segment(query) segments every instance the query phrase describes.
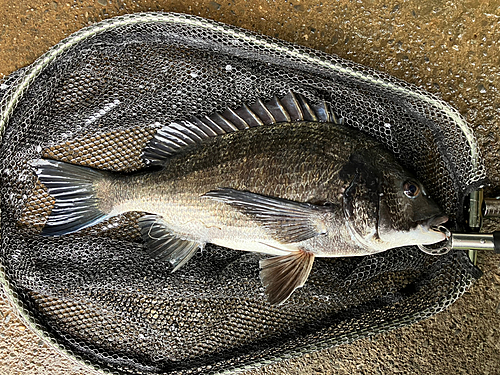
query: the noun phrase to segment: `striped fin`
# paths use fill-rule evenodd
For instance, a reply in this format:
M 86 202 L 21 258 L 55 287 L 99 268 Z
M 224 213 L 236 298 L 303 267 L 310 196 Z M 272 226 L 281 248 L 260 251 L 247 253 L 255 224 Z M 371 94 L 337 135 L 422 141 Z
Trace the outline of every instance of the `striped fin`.
M 96 195 L 96 189 L 98 182 L 110 178 L 110 173 L 64 162 L 45 159 L 36 159 L 30 163 L 39 179 L 44 185 L 55 201 L 54 205 L 41 234 L 45 236 L 52 236 L 68 234 L 96 224 L 108 218 L 108 212 L 103 212 L 100 202 Z
M 172 273 L 180 268 L 192 258 L 198 249 L 203 248 L 203 244 L 199 242 L 183 239 L 171 232 L 165 224 L 160 216 L 154 215 L 145 215 L 139 219 L 138 223 L 142 237 L 145 243 L 145 250 L 152 258 L 169 261 L 173 267 Z
M 337 124 L 342 124 L 344 120 L 337 117 L 328 103 L 324 101 L 312 105 L 304 96 L 290 92 L 280 99 L 275 96 L 270 100 L 264 103 L 261 99 L 250 105 L 244 104 L 236 109 L 227 108 L 223 113 L 216 113 L 202 117 L 193 117 L 188 120 L 173 122 L 159 129 L 144 150 L 143 159 L 146 164 L 155 165 L 162 165 L 166 159 L 187 147 L 197 144 L 206 139 L 254 127 L 286 122 L 306 121 L 323 122 L 331 122 Z
M 221 188 L 205 193 L 202 197 L 228 204 L 237 208 L 267 229 L 273 237 L 283 243 L 294 243 L 304 241 L 311 238 L 327 234 L 327 223 L 331 208 L 327 206 L 320 206 L 273 197 L 266 196 L 246 191 L 242 191 L 229 188 Z
M 309 276 L 314 260 L 314 254 L 303 251 L 297 251 L 287 255 L 274 257 L 261 260 L 260 263 L 261 270 L 259 274 L 270 304 L 283 304 L 297 288 L 302 287 Z

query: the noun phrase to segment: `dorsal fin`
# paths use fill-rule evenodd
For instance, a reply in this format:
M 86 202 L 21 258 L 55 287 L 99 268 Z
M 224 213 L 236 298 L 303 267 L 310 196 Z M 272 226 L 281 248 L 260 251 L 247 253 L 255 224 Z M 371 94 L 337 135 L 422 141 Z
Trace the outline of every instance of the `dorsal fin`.
M 275 96 L 265 103 L 259 99 L 251 105 L 244 104 L 239 108 L 233 110 L 229 108 L 222 113 L 216 113 L 202 117 L 193 117 L 188 120 L 173 122 L 159 129 L 144 149 L 143 160 L 147 165 L 161 165 L 171 156 L 177 153 L 186 147 L 199 143 L 206 139 L 258 126 L 269 125 L 285 122 L 308 121 L 330 122 L 340 124 L 344 121 L 336 116 L 327 102 L 323 101 L 318 104 L 310 104 L 305 97 L 300 94 L 296 94 L 290 91 L 287 95 L 280 99 Z

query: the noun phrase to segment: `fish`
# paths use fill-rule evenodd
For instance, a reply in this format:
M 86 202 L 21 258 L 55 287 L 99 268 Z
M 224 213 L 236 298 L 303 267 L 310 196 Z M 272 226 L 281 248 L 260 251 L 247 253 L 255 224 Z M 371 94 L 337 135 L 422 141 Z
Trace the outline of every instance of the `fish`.
M 316 257 L 342 257 L 370 255 L 401 246 L 431 244 L 444 240 L 445 236 L 437 227 L 449 220 L 414 175 L 402 166 L 381 143 L 365 133 L 345 125 L 327 103 L 310 103 L 304 96 L 290 92 L 285 97 L 262 101 L 233 110 L 171 123 L 159 129 L 143 151 L 144 162 L 156 168 L 129 174 L 106 171 L 49 159 L 36 159 L 31 162 L 37 177 L 56 202 L 41 233 L 46 236 L 59 236 L 76 232 L 120 214 L 132 211 L 145 212 L 138 222 L 146 253 L 154 258 L 170 263 L 173 272 L 184 266 L 194 254 L 209 243 L 232 249 L 266 254 L 272 256 L 260 260 L 260 278 L 270 304 L 283 304 L 296 289 L 305 286 Z

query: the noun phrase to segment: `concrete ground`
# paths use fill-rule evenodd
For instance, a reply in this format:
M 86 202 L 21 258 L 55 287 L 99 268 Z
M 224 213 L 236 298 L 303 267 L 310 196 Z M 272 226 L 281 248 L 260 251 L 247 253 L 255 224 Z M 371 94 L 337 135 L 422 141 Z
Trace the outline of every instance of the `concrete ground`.
M 201 1 L 63 0 L 59 1 L 33 0 L 2 1 L 0 5 L 0 78 L 32 62 L 50 47 L 79 28 L 109 17 L 134 12 L 163 10 L 194 14 L 231 24 L 338 55 L 386 72 L 425 88 L 451 103 L 467 118 L 478 137 L 492 184 L 488 189 L 489 195 L 500 195 L 500 121 L 500 3 L 474 1 L 448 2 L 440 0 L 383 0 L 362 1 L 331 0 L 251 1 L 233 0 Z M 479 254 L 478 265 L 484 273 L 483 278 L 449 309 L 426 321 L 382 335 L 277 364 L 248 374 L 389 374 L 393 373 L 432 374 L 500 374 L 500 256 Z M 90 374 L 90 370 L 65 358 L 25 328 L 5 300 L 5 295 L 0 293 L 0 374 Z M 500 225 L 489 222 L 489 230 L 499 229 Z

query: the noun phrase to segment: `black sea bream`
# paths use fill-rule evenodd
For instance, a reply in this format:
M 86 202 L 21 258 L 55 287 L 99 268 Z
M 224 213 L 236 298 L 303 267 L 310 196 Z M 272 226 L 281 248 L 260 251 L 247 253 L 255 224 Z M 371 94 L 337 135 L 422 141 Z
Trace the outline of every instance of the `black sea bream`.
M 44 235 L 61 235 L 77 231 L 113 216 L 130 211 L 146 212 L 139 222 L 145 245 L 151 255 L 169 261 L 176 270 L 187 262 L 198 249 L 209 243 L 237 250 L 265 253 L 274 256 L 261 261 L 261 279 L 271 303 L 283 303 L 297 287 L 303 286 L 310 272 L 315 257 L 338 257 L 367 255 L 406 245 L 432 244 L 446 238 L 436 227 L 447 220 L 437 205 L 428 197 L 424 188 L 410 172 L 406 171 L 380 143 L 359 131 L 342 125 L 327 105 L 313 107 L 303 98 L 291 93 L 281 101 L 262 102 L 220 115 L 171 124 L 161 129 L 151 141 L 144 155 L 145 161 L 162 166 L 158 171 L 128 175 L 101 171 L 52 160 L 38 160 L 33 162 L 37 175 L 57 202 L 43 231 Z M 299 121 L 290 121 L 289 113 L 295 113 Z

